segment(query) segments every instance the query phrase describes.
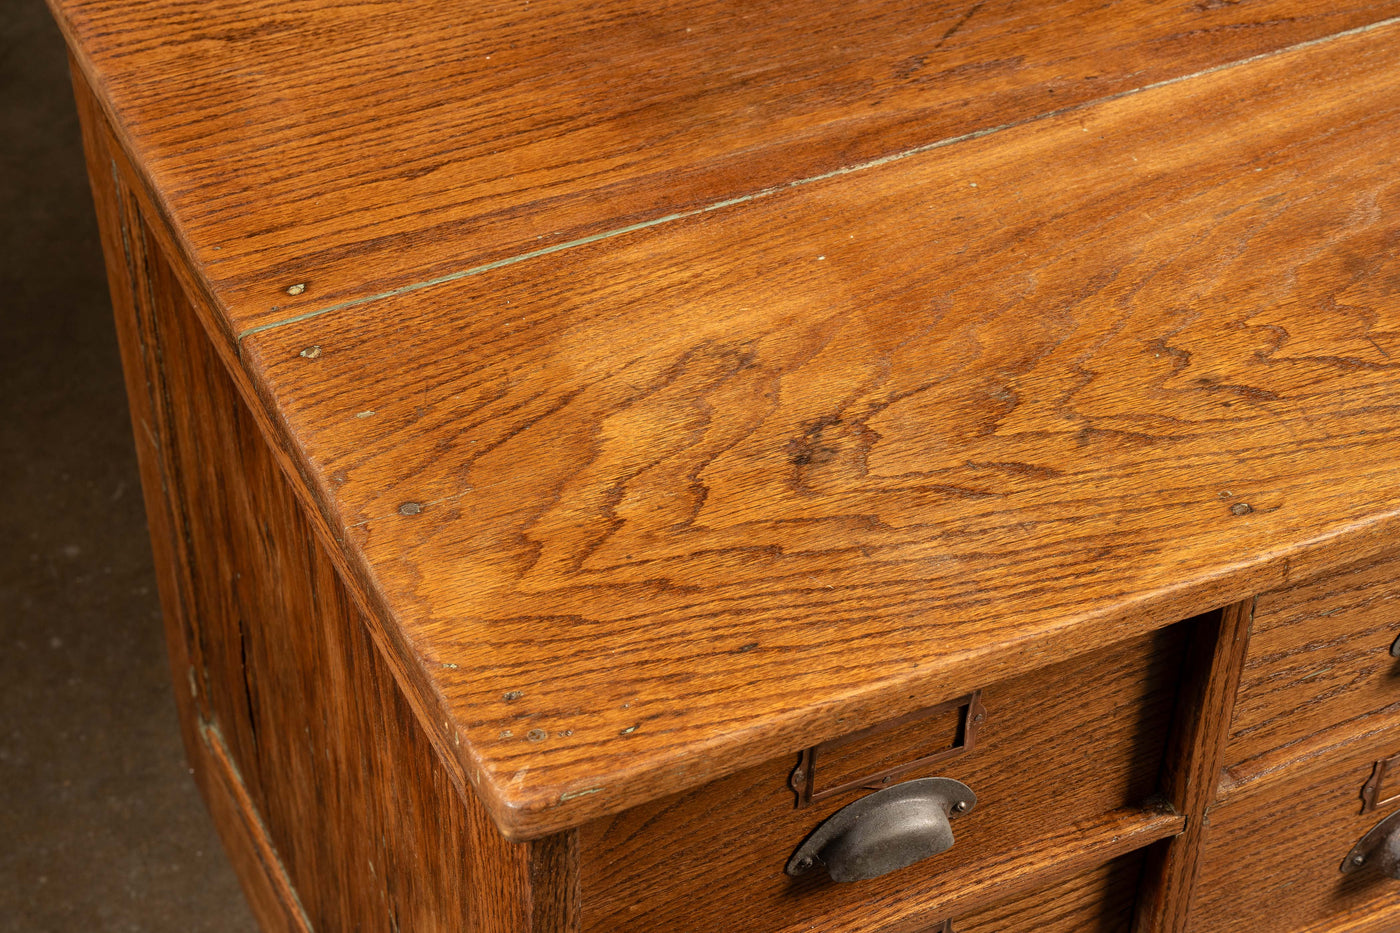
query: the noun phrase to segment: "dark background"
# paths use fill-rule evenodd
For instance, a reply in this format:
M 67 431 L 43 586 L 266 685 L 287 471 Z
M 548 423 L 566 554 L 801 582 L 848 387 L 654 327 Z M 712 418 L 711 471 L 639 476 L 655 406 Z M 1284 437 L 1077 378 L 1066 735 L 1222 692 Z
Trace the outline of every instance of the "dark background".
M 62 40 L 41 0 L 0 0 L 0 514 L 0 932 L 63 933 L 67 931 L 253 931 L 254 924 L 185 764 L 174 707 L 126 401 Z

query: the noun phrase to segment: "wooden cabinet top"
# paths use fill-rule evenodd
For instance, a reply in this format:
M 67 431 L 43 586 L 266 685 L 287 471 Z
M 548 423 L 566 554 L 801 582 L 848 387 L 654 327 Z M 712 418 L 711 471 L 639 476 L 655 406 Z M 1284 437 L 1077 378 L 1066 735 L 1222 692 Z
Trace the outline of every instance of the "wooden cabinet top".
M 83 77 L 96 91 L 222 347 L 337 550 L 430 734 L 515 838 L 538 836 L 943 699 L 1026 667 L 1048 663 L 1277 586 L 1383 546 L 1400 508 L 1400 21 L 1400 2 L 856 2 L 848 4 L 329 2 L 52 0 Z

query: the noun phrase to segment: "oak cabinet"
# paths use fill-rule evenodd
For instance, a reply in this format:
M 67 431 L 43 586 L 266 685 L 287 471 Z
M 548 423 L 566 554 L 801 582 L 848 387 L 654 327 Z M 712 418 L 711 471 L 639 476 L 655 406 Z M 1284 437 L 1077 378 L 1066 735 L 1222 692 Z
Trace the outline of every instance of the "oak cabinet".
M 1395 661 L 1400 459 L 1400 187 L 1400 3 L 984 3 L 724 4 L 502 4 L 50 0 L 68 42 L 122 350 L 184 737 L 198 782 L 266 930 L 779 933 L 1385 931 L 1398 924 L 1384 832 L 1352 849 L 1400 806 L 1400 662 Z

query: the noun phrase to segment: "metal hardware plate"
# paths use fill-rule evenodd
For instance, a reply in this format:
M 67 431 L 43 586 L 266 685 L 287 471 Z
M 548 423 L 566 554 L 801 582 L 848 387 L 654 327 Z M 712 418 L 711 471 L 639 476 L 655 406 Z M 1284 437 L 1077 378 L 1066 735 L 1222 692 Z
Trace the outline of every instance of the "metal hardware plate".
M 986 714 L 981 702 L 981 689 L 960 698 L 906 715 L 815 746 L 804 751 L 789 778 L 789 785 L 796 795 L 796 807 L 801 808 L 856 789 L 877 790 L 889 786 L 896 778 L 909 772 L 941 762 L 975 749 L 978 730 L 985 720 Z M 823 761 L 847 746 L 885 732 L 890 732 L 949 711 L 958 708 L 961 713 L 953 742 L 949 747 L 907 762 L 828 787 L 820 787 L 817 772 Z
M 1400 754 L 1375 762 L 1372 773 L 1361 792 L 1363 814 L 1400 802 L 1400 786 L 1386 787 L 1387 780 L 1400 775 Z

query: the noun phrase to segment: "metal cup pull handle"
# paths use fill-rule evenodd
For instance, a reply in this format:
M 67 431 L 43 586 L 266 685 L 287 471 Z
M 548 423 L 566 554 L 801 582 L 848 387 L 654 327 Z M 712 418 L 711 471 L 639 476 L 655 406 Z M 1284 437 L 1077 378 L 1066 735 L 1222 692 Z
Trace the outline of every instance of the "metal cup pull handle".
M 1341 865 L 1341 872 L 1349 874 L 1375 864 L 1381 873 L 1390 878 L 1400 880 L 1400 811 L 1397 811 L 1372 828 L 1355 846 Z
M 786 874 L 800 876 L 821 862 L 834 882 L 851 882 L 882 876 L 949 849 L 955 843 L 950 820 L 973 809 L 977 796 L 967 786 L 955 780 L 935 777 L 905 782 L 863 797 L 831 815 L 805 839 L 787 863 Z

